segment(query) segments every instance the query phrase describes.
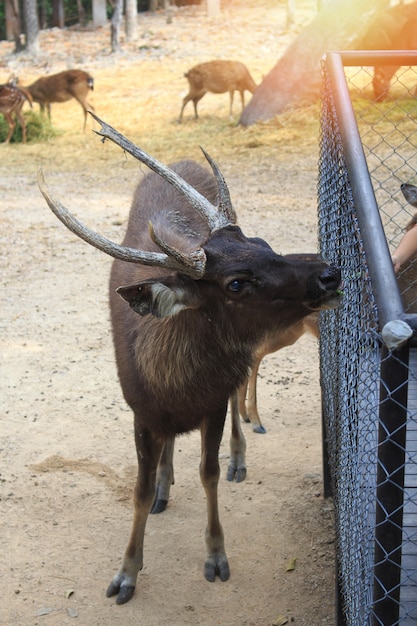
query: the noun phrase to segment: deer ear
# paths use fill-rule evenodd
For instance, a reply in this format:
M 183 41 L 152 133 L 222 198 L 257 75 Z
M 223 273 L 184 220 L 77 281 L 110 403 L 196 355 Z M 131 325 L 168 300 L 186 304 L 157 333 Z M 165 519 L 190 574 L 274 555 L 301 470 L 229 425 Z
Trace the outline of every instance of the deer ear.
M 156 317 L 168 317 L 176 315 L 184 310 L 192 308 L 198 308 L 200 303 L 197 293 L 190 288 L 193 283 L 195 281 L 189 281 L 191 285 L 187 285 L 181 282 L 170 284 L 169 285 L 157 280 L 150 280 L 128 286 L 120 287 L 116 290 L 119 295 L 128 302 L 131 308 L 137 313 L 142 316 L 150 314 Z

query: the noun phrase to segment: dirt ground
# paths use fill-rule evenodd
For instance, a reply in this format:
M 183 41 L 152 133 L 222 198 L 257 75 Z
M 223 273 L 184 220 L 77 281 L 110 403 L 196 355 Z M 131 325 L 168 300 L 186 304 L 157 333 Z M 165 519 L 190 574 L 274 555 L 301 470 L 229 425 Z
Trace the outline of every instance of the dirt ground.
M 209 584 L 203 577 L 205 504 L 198 473 L 200 440 L 197 432 L 178 439 L 175 458 L 176 479 L 168 509 L 162 515 L 149 517 L 145 541 L 145 565 L 132 601 L 121 607 L 105 597 L 105 589 L 119 566 L 131 525 L 131 491 L 136 475 L 131 413 L 122 399 L 114 363 L 107 302 L 107 284 L 111 260 L 70 235 L 49 211 L 39 192 L 36 177 L 40 165 L 52 191 L 86 223 L 115 241 L 121 241 L 133 189 L 145 170 L 113 145 L 102 144 L 90 128 L 83 134 L 80 107 L 74 102 L 53 106 L 53 124 L 61 133 L 49 142 L 0 146 L 0 182 L 2 290 L 1 340 L 0 519 L 1 528 L 0 583 L 2 591 L 0 623 L 6 625 L 158 626 L 207 625 L 237 626 L 286 624 L 317 626 L 334 624 L 334 556 L 332 504 L 322 498 L 320 401 L 317 342 L 306 335 L 296 345 L 264 359 L 259 378 L 259 407 L 268 434 L 254 434 L 246 424 L 248 474 L 245 483 L 227 483 L 229 421 L 221 448 L 220 508 L 231 572 L 229 582 Z M 198 145 L 204 145 L 223 168 L 244 233 L 265 237 L 279 253 L 316 251 L 317 121 L 303 125 L 302 121 L 273 122 L 244 130 L 234 123 L 228 119 L 228 96 L 207 95 L 200 103 L 201 121 L 194 122 L 190 107 L 180 128 L 176 121 L 187 85 L 182 73 L 198 61 L 232 57 L 247 63 L 257 83 L 313 14 L 313 2 L 298 8 L 296 26 L 285 32 L 285 3 L 230 2 L 221 18 L 207 18 L 202 8 L 191 7 L 175 11 L 169 24 L 164 13 L 138 16 L 140 44 L 122 43 L 122 52 L 111 56 L 109 29 L 42 32 L 40 59 L 11 55 L 12 44 L 0 41 L 0 83 L 16 72 L 23 85 L 43 74 L 71 67 L 83 67 L 94 75 L 96 87 L 90 99 L 99 115 L 167 163 L 183 155 L 201 160 Z M 286 571 L 293 558 L 297 567 Z

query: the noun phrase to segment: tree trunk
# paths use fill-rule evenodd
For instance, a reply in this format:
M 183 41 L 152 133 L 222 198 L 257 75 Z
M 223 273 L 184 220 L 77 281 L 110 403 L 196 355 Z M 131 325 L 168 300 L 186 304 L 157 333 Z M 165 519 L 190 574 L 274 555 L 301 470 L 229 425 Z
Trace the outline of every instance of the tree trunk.
M 5 5 L 6 29 L 6 36 L 8 40 L 14 39 L 15 44 L 15 48 L 14 52 L 16 53 L 20 52 L 23 48 L 21 37 L 22 28 L 21 30 L 19 7 L 18 0 L 6 0 Z
M 355 49 L 357 43 L 362 37 L 377 10 L 385 7 L 389 0 L 334 0 L 323 3 L 321 11 L 288 48 L 282 57 L 257 88 L 251 100 L 243 111 L 239 123 L 245 127 L 260 121 L 268 120 L 288 109 L 306 102 L 314 101 L 319 97 L 321 85 L 320 58 L 328 51 Z
M 85 10 L 83 6 L 82 0 L 77 0 L 77 10 L 79 22 L 81 26 L 85 26 L 86 22 L 86 15 Z
M 137 38 L 137 31 L 138 33 L 137 24 L 137 4 L 136 0 L 126 0 L 125 17 L 126 37 L 127 41 L 135 41 Z
M 106 0 L 92 0 L 93 25 L 95 29 L 96 28 L 102 27 L 106 25 L 107 21 Z
M 120 29 L 122 17 L 123 5 L 123 0 L 116 0 L 113 13 L 111 20 L 111 49 L 113 53 L 120 50 Z
M 60 28 L 64 28 L 64 7 L 63 0 L 53 0 L 52 7 L 52 26 Z
M 36 56 L 39 52 L 39 27 L 37 13 L 37 5 L 36 0 L 23 0 L 23 8 L 25 24 L 25 48 L 31 55 Z

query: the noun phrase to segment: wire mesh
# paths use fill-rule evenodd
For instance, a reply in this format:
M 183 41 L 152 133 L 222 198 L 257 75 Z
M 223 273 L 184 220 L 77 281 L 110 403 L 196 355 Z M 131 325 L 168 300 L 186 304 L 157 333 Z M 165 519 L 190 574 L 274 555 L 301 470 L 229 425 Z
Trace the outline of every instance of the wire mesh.
M 414 211 L 401 192 L 401 183 L 417 183 L 417 103 L 414 92 L 417 81 L 417 67 L 401 67 L 392 78 L 389 93 L 384 101 L 375 101 L 372 88 L 373 67 L 345 62 L 343 81 L 348 90 L 366 163 L 357 180 L 354 164 L 347 154 L 351 137 L 343 131 L 343 123 L 336 99 L 338 87 L 325 60 L 323 64 L 323 83 L 318 191 L 319 201 L 319 238 L 322 255 L 341 267 L 344 293 L 341 308 L 322 314 L 320 352 L 324 418 L 335 511 L 339 585 L 344 623 L 349 626 L 408 625 L 417 621 L 417 438 L 417 350 L 412 345 L 398 350 L 386 350 L 381 337 L 381 319 L 387 322 L 384 301 L 389 299 L 391 263 L 386 242 L 393 251 Z M 382 228 L 381 254 L 387 256 L 381 270 L 372 258 L 374 251 L 369 245 L 367 210 L 358 191 L 363 177 L 371 181 Z M 413 314 L 417 294 L 417 274 L 410 265 L 398 278 L 405 309 Z

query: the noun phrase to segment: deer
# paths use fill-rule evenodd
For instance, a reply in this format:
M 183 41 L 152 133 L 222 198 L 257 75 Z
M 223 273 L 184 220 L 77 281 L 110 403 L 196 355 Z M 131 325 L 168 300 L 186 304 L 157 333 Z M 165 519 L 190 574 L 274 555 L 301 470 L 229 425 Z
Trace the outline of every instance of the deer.
M 407 259 L 397 271 L 397 276 L 400 292 L 402 296 L 405 312 L 410 313 L 417 313 L 417 295 L 416 291 L 417 281 L 417 244 L 412 240 L 410 250 L 411 255 L 407 255 Z M 407 202 L 416 209 L 417 207 L 417 186 L 407 183 L 401 183 L 401 189 L 402 193 Z M 414 229 L 417 224 L 417 214 L 414 214 L 404 229 L 406 234 L 411 230 L 415 233 Z M 393 252 L 393 260 L 395 266 L 395 256 L 396 252 Z M 415 244 L 414 252 L 411 251 Z
M 401 3 L 378 12 L 363 38 L 358 45 L 358 49 L 365 50 L 415 50 L 417 46 L 417 2 L 407 4 Z M 391 80 L 400 66 L 390 65 L 374 66 L 374 73 L 372 82 L 375 101 L 382 101 L 388 96 Z
M 7 136 L 4 143 L 8 144 L 10 141 L 17 124 L 15 116 L 19 122 L 22 128 L 22 143 L 26 143 L 26 123 L 21 109 L 26 101 L 32 108 L 32 100 L 30 95 L 24 88 L 20 88 L 11 82 L 6 84 L 0 85 L 0 111 L 4 116 L 9 128 Z
M 244 422 L 250 423 L 254 432 L 260 434 L 264 434 L 267 432 L 261 421 L 257 406 L 257 378 L 259 369 L 261 362 L 266 355 L 273 353 L 285 347 L 293 345 L 303 334 L 308 333 L 318 339 L 319 335 L 319 312 L 316 311 L 282 331 L 282 330 L 273 331 L 268 333 L 256 349 L 253 356 L 253 363 L 248 377 L 238 391 L 238 411 Z
M 84 132 L 86 127 L 87 113 L 88 109 L 94 111 L 94 107 L 87 101 L 87 97 L 90 90 L 94 89 L 94 80 L 86 71 L 76 69 L 62 71 L 56 74 L 41 77 L 25 88 L 30 92 L 33 101 L 39 103 L 41 112 L 44 113 L 46 108 L 49 119 L 51 119 L 51 104 L 66 102 L 73 98 L 81 105 L 84 116 Z
M 246 90 L 253 94 L 256 88 L 256 85 L 245 65 L 239 61 L 221 60 L 215 60 L 196 65 L 192 68 L 184 75 L 187 79 L 189 83 L 189 92 L 184 98 L 178 122 L 182 122 L 184 109 L 188 102 L 192 100 L 194 107 L 195 119 L 198 119 L 197 104 L 208 91 L 217 94 L 229 92 L 230 96 L 230 118 L 232 118 L 232 113 L 234 94 L 235 91 L 239 91 L 243 110 L 245 101 L 244 92 Z
M 143 563 L 143 546 L 146 523 L 155 499 L 162 463 L 177 435 L 199 429 L 201 436 L 200 478 L 206 495 L 207 517 L 204 575 L 208 582 L 229 580 L 230 572 L 218 507 L 219 451 L 229 399 L 247 377 L 255 346 L 270 328 L 285 328 L 319 308 L 336 306 L 339 298 L 340 269 L 324 260 L 290 260 L 278 254 L 261 238 L 245 236 L 237 224 L 228 186 L 217 163 L 203 150 L 211 171 L 189 158 L 168 167 L 141 149 L 92 113 L 99 126 L 98 135 L 112 142 L 153 170 L 141 180 L 135 191 L 123 242 L 117 244 L 84 225 L 59 201 L 52 196 L 42 174 L 38 176 L 40 190 L 53 213 L 74 234 L 114 258 L 109 279 L 110 312 L 117 369 L 123 395 L 133 412 L 138 471 L 133 497 L 134 509 L 132 529 L 121 566 L 107 588 L 106 597 L 116 596 L 116 604 L 124 604 L 132 598 Z

